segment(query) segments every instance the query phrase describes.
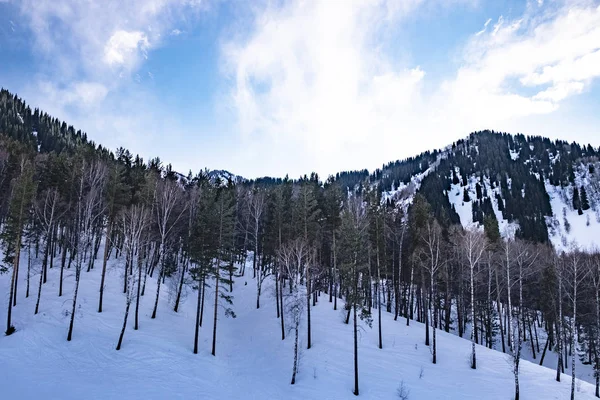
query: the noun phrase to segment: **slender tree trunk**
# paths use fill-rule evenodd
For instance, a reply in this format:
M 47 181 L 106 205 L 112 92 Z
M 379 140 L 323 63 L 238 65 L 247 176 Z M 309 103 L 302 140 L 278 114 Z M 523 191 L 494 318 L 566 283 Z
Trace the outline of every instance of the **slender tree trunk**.
M 409 293 L 408 294 L 407 308 L 406 317 L 406 326 L 409 326 L 409 322 L 411 318 L 412 320 L 413 314 L 413 289 L 414 267 L 414 263 L 411 263 L 410 281 L 408 289 Z
M 78 270 L 76 273 L 76 279 L 74 293 L 72 303 L 72 312 L 71 312 L 69 328 L 68 332 L 67 341 L 71 341 L 72 339 L 72 335 L 76 310 L 77 297 L 78 293 L 80 277 L 80 273 Z M 77 266 L 78 269 L 81 269 L 81 266 Z
M 131 303 L 130 299 L 128 297 L 126 304 L 126 308 L 124 317 L 123 324 L 120 334 L 117 346 L 116 347 L 116 351 L 120 350 L 126 328 L 127 321 L 130 307 Z
M 214 308 L 214 319 L 213 332 L 212 347 L 212 351 L 211 353 L 214 357 L 216 354 L 216 339 L 217 331 L 218 309 L 218 297 L 219 293 L 220 267 L 220 260 L 217 260 L 216 271 L 215 293 Z
M 160 290 L 162 279 L 163 268 L 161 266 L 157 279 L 157 285 L 156 296 L 153 311 L 151 318 L 153 319 L 157 317 L 156 316 L 158 304 L 160 294 Z
M 306 270 L 306 276 L 307 298 L 307 349 L 311 349 L 311 312 L 310 314 L 311 307 L 310 305 L 311 289 L 310 267 L 307 263 Z
M 548 349 L 549 343 L 550 342 L 549 338 L 547 338 L 546 343 L 544 347 L 543 352 L 542 352 L 539 365 L 542 366 L 543 364 L 543 363 L 547 349 Z
M 109 241 L 112 231 L 112 223 L 113 225 L 112 218 L 108 225 L 107 232 L 106 230 L 105 246 L 103 256 L 103 262 L 102 267 L 100 288 L 98 312 L 101 313 L 102 311 L 103 301 L 104 287 L 106 271 L 108 257 L 109 255 Z M 139 287 L 139 282 L 138 285 Z M 137 327 L 137 322 L 136 325 Z
M 199 326 L 202 326 L 203 319 L 204 301 L 205 298 L 206 278 L 203 273 L 202 279 L 202 283 L 201 306 L 200 317 Z
M 571 382 L 571 400 L 574 400 L 575 396 L 576 370 L 575 372 L 576 363 L 575 361 L 576 359 L 576 330 L 577 296 L 577 284 L 578 286 L 577 277 L 577 266 L 574 266 L 573 293 L 573 315 L 571 319 L 571 367 L 572 365 L 571 374 L 572 377 Z
M 285 338 L 285 333 L 284 320 L 285 320 L 284 315 L 284 311 L 283 290 L 283 278 L 282 281 L 279 287 L 280 292 L 279 297 L 281 304 L 280 309 L 281 307 L 281 330 L 282 340 L 286 339 Z M 296 327 L 296 334 L 298 331 L 298 327 Z
M 34 314 L 37 315 L 39 310 L 39 306 L 41 297 L 42 286 L 44 273 L 43 275 L 43 268 L 40 272 L 40 276 L 38 290 L 37 298 L 36 303 L 35 310 Z M 45 251 L 48 251 L 47 245 Z
M 475 370 L 477 365 L 476 360 L 476 356 L 475 333 L 476 319 L 474 305 L 474 265 L 470 265 L 470 287 L 471 305 L 470 303 L 471 309 L 471 313 L 473 328 L 471 331 L 471 343 L 472 351 L 471 368 Z
M 556 381 L 559 382 L 561 381 L 561 373 L 563 370 L 562 347 L 562 325 L 563 321 L 562 302 L 562 275 L 560 272 L 558 275 L 558 294 L 559 316 L 559 320 L 556 324 L 557 338 L 557 345 L 558 349 L 557 353 L 558 355 L 557 366 L 557 370 Z
M 142 270 L 144 269 L 142 257 L 140 255 L 138 262 L 138 277 L 136 299 L 135 315 L 134 330 L 138 330 L 139 326 L 139 308 L 141 295 L 142 275 Z
M 376 288 L 377 294 L 378 321 L 378 345 L 379 349 L 382 349 L 382 330 L 381 299 L 381 282 L 380 265 L 379 244 L 378 242 L 377 249 L 377 254 L 376 258 L 377 266 L 377 284 Z
M 354 361 L 354 395 L 357 396 L 359 395 L 358 370 L 358 350 L 357 317 L 357 306 L 355 300 L 352 307 L 353 311 L 353 329 Z M 355 284 L 356 291 L 357 289 Z
M 14 332 L 14 328 L 12 325 L 12 310 L 13 304 L 12 299 L 14 294 L 14 290 L 16 277 L 16 270 L 13 266 L 13 272 L 11 275 L 10 291 L 8 305 L 7 322 L 7 326 L 6 335 L 10 335 Z M 20 241 L 20 237 L 19 235 L 19 239 Z
M 183 265 L 180 279 L 178 287 L 176 299 L 174 308 L 174 312 L 178 312 L 182 291 L 185 275 L 185 274 L 187 270 L 187 263 L 184 262 Z
M 26 291 L 26 298 L 30 297 L 29 296 L 30 290 L 30 285 L 31 265 L 31 238 L 29 238 L 28 243 L 28 257 L 27 272 Z
M 203 303 L 203 294 L 202 296 L 203 288 L 203 279 L 202 282 L 198 281 L 197 303 L 196 316 L 195 328 L 194 345 L 194 349 L 192 353 L 197 354 L 198 352 L 199 327 L 201 326 L 201 303 Z
M 299 331 L 299 327 L 298 320 L 297 322 L 296 320 L 294 332 L 295 331 L 294 352 L 293 372 L 292 375 L 291 384 L 294 385 L 295 383 L 297 371 L 298 361 L 298 349 Z

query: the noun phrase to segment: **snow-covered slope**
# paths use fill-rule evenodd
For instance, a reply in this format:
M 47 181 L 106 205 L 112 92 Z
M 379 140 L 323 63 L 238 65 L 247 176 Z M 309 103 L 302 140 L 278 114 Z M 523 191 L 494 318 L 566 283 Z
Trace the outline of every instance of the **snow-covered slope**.
M 549 236 L 554 247 L 558 249 L 567 251 L 575 246 L 583 250 L 590 250 L 600 248 L 600 208 L 598 202 L 600 198 L 600 181 L 597 175 L 592 175 L 587 165 L 579 164 L 576 169 L 574 185 L 566 187 L 553 186 L 546 180 L 545 186 L 549 196 L 554 218 L 548 220 Z M 573 206 L 573 192 L 575 187 L 584 187 L 589 197 L 590 209 L 582 211 L 581 215 Z
M 213 310 L 208 292 L 199 355 L 192 354 L 195 307 L 194 293 L 191 288 L 179 313 L 173 312 L 168 290 L 164 290 L 156 319 L 150 319 L 155 281 L 150 280 L 141 307 L 140 328 L 137 332 L 129 324 L 121 351 L 115 349 L 124 313 L 124 296 L 121 292 L 121 265 L 111 259 L 106 289 L 103 314 L 96 313 L 100 272 L 98 263 L 90 273 L 83 272 L 73 340 L 66 342 L 69 303 L 74 277 L 68 272 L 65 282 L 65 296 L 58 298 L 58 268 L 50 269 L 48 282 L 43 286 L 40 314 L 34 315 L 38 276 L 33 277 L 30 298 L 25 298 L 25 264 L 21 268 L 18 302 L 12 318 L 18 332 L 8 337 L 0 337 L 0 384 L 4 399 L 191 399 L 353 399 L 352 327 L 343 323 L 342 311 L 334 311 L 325 294 L 312 310 L 313 348 L 302 352 L 300 371 L 296 385 L 290 385 L 293 341 L 288 338 L 282 342 L 271 289 L 265 290 L 261 309 L 255 309 L 256 287 L 250 276 L 237 278 L 233 291 L 236 319 L 228 319 L 220 311 L 219 318 L 216 358 L 210 355 Z M 402 383 L 410 392 L 409 399 L 511 399 L 514 391 L 510 364 L 505 354 L 478 346 L 478 369 L 471 370 L 468 361 L 470 342 L 451 334 L 438 332 L 438 364 L 432 365 L 430 350 L 424 343 L 424 328 L 413 320 L 408 328 L 404 319 L 393 322 L 393 315 L 383 312 L 383 349 L 377 348 L 377 330 L 363 326 L 360 332 L 359 352 L 361 397 L 367 399 L 398 399 L 397 390 Z M 523 361 L 521 365 L 521 394 L 524 399 L 567 399 L 571 380 L 565 375 L 562 383 L 556 383 L 554 370 Z M 579 381 L 576 395 L 577 399 L 593 399 L 593 385 Z M 6 293 L 10 278 L 4 274 L 0 278 L 0 292 Z M 6 319 L 6 306 L 2 304 L 0 320 Z M 304 348 L 305 328 L 303 324 L 301 339 Z M 39 260 L 34 260 L 34 269 L 39 268 Z

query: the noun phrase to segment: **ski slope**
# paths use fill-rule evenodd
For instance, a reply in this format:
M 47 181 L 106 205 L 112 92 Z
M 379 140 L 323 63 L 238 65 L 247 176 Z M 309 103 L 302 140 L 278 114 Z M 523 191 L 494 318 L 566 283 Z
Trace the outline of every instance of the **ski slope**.
M 26 259 L 20 269 L 18 304 L 13 310 L 13 323 L 18 331 L 13 336 L 0 336 L 0 385 L 4 398 L 11 399 L 317 399 L 352 399 L 353 377 L 352 326 L 343 323 L 343 311 L 334 311 L 325 294 L 320 296 L 318 304 L 312 309 L 313 348 L 302 351 L 297 385 L 290 385 L 293 354 L 291 335 L 283 341 L 271 288 L 267 287 L 261 299 L 261 309 L 256 309 L 256 287 L 248 267 L 248 276 L 236 278 L 233 294 L 236 319 L 226 318 L 222 309 L 219 316 L 216 358 L 210 354 L 213 323 L 213 297 L 208 289 L 200 338 L 200 354 L 192 354 L 195 310 L 195 293 L 190 287 L 178 314 L 173 312 L 168 280 L 163 289 L 156 320 L 151 318 L 156 282 L 149 278 L 141 306 L 139 331 L 134 331 L 132 312 L 121 351 L 115 350 L 124 315 L 125 299 L 122 293 L 122 264 L 112 259 L 108 271 L 103 314 L 97 313 L 100 260 L 92 271 L 82 273 L 78 308 L 72 342 L 67 342 L 68 313 L 74 280 L 71 270 L 66 275 L 64 296 L 58 297 L 58 268 L 49 269 L 48 282 L 43 286 L 40 314 L 34 315 L 38 275 L 32 276 L 30 297 L 25 299 Z M 438 331 L 438 364 L 432 365 L 430 349 L 424 345 L 424 326 L 412 320 L 408 328 L 404 319 L 393 321 L 393 315 L 383 312 L 383 350 L 377 347 L 376 312 L 373 327 L 361 326 L 359 343 L 360 397 L 366 399 L 398 399 L 397 390 L 402 381 L 410 392 L 409 399 L 513 399 L 514 383 L 508 355 L 478 346 L 478 369 L 473 371 L 469 365 L 470 342 L 454 335 Z M 521 361 L 521 399 L 568 399 L 570 391 L 570 377 L 564 374 L 561 383 L 555 382 L 555 370 Z M 594 386 L 582 381 L 577 384 L 576 399 L 593 399 Z M 0 292 L 4 294 L 0 320 L 5 321 L 9 274 L 0 275 Z M 305 349 L 306 325 L 302 324 L 301 348 Z M 40 260 L 34 260 L 34 269 L 39 269 Z

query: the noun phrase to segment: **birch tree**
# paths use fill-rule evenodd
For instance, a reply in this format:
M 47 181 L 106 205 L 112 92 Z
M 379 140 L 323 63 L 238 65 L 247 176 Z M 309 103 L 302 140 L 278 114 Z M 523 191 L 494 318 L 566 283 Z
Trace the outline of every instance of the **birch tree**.
M 437 318 L 436 306 L 437 300 L 435 300 L 437 295 L 436 289 L 437 279 L 437 275 L 440 269 L 444 265 L 442 251 L 442 233 L 441 228 L 435 219 L 430 218 L 427 222 L 422 240 L 424 244 L 426 262 L 424 263 L 424 267 L 429 273 L 430 282 L 429 282 L 431 298 L 428 309 L 431 316 L 432 324 L 432 362 L 436 365 L 437 359 L 436 328 L 438 323 Z
M 167 241 L 174 228 L 185 213 L 187 204 L 182 203 L 182 190 L 176 182 L 168 179 L 158 180 L 156 191 L 155 217 L 159 236 L 159 244 L 157 265 L 159 269 L 158 271 L 156 295 L 151 319 L 156 318 L 162 280 L 165 272 L 165 256 Z
M 124 249 L 130 258 L 129 263 L 136 263 L 136 273 L 132 274 L 128 272 L 127 263 L 125 263 L 124 273 L 128 282 L 125 297 L 125 310 L 123 323 L 116 350 L 120 350 L 126 328 L 131 304 L 135 294 L 134 290 L 137 286 L 137 297 L 139 306 L 139 296 L 141 284 L 142 271 L 144 267 L 143 258 L 143 249 L 142 236 L 146 228 L 147 220 L 147 211 L 143 205 L 133 205 L 122 212 L 120 224 L 124 238 Z M 137 327 L 137 317 L 136 319 L 136 329 Z
M 283 305 L 285 310 L 285 314 L 291 322 L 291 328 L 294 332 L 294 353 L 291 384 L 295 384 L 298 370 L 299 352 L 299 333 L 302 316 L 304 312 L 306 287 L 301 284 L 301 275 L 305 264 L 309 262 L 307 259 L 312 253 L 307 244 L 303 239 L 297 239 L 282 246 L 278 251 L 278 261 L 283 273 L 287 277 L 287 281 L 289 285 L 289 290 L 286 290 L 283 296 Z
M 485 234 L 475 226 L 471 226 L 463 231 L 462 236 L 461 244 L 465 262 L 469 272 L 470 292 L 470 308 L 471 320 L 474 324 L 476 319 L 475 312 L 475 276 L 480 262 L 481 262 L 487 246 Z M 476 370 L 476 346 L 474 329 L 471 329 L 471 368 Z
M 72 301 L 72 306 L 68 332 L 67 341 L 71 341 L 72 337 L 75 317 L 77 306 L 77 299 L 79 288 L 81 272 L 87 253 L 91 251 L 93 236 L 93 229 L 99 218 L 101 218 L 103 212 L 102 201 L 102 195 L 107 175 L 107 170 L 105 165 L 98 161 L 89 162 L 84 160 L 81 164 L 81 172 L 79 178 L 77 193 L 76 210 L 75 233 L 72 240 L 71 248 L 75 256 L 75 284 Z

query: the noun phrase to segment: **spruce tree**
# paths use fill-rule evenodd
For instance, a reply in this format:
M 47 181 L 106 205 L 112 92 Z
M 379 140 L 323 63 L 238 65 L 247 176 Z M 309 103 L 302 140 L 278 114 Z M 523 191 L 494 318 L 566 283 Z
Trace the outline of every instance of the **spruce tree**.
M 587 193 L 584 187 L 582 186 L 580 190 L 580 201 L 581 209 L 584 211 L 590 209 L 590 206 L 588 198 Z
M 579 210 L 581 207 L 581 203 L 580 198 L 579 191 L 577 187 L 576 186 L 573 190 L 573 195 L 572 199 L 573 207 L 575 210 Z
M 8 306 L 6 336 L 11 334 L 16 330 L 12 324 L 12 309 L 17 283 L 22 240 L 24 234 L 24 230 L 30 211 L 31 202 L 35 192 L 35 185 L 33 179 L 34 170 L 30 161 L 23 155 L 20 161 L 18 176 L 13 180 L 12 185 L 11 195 L 7 217 L 2 234 L 2 238 L 5 247 L 3 261 L 6 269 L 12 267 Z
M 356 196 L 349 199 L 342 213 L 342 219 L 340 231 L 340 259 L 343 276 L 347 286 L 347 296 L 346 300 L 348 309 L 353 315 L 353 326 L 354 374 L 354 395 L 359 396 L 358 351 L 358 319 L 365 320 L 370 327 L 372 323 L 372 318 L 366 303 L 366 292 L 361 275 L 368 272 L 368 220 L 365 205 L 361 197 Z

